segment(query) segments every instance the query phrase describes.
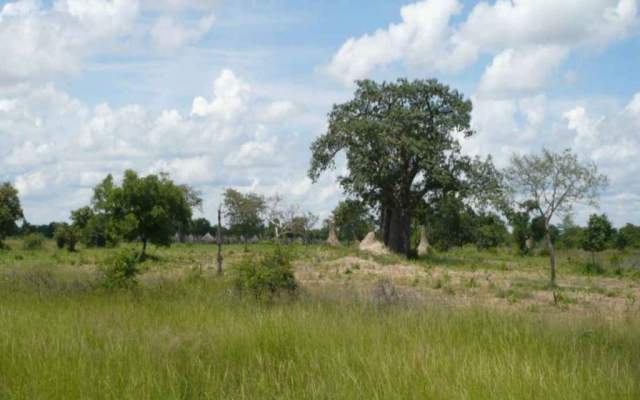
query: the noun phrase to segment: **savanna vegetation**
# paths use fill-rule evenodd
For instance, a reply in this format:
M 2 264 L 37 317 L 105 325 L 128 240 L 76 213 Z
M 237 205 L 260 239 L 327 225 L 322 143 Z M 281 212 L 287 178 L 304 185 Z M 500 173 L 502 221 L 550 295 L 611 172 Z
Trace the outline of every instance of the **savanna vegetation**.
M 471 102 L 460 93 L 435 80 L 391 83 L 360 81 L 353 100 L 335 106 L 329 117 L 328 131 L 313 143 L 309 176 L 313 180 L 332 167 L 339 152 L 347 155 L 347 174 L 338 178 L 346 196 L 324 220 L 278 194 L 270 196 L 226 188 L 214 222 L 201 215 L 202 195 L 196 188 L 173 181 L 169 175 L 125 172 L 120 180 L 109 175 L 95 187 L 89 204 L 71 212 L 67 221 L 38 225 L 27 223 L 18 193 L 9 182 L 0 187 L 0 399 L 192 399 L 320 398 L 535 399 L 638 399 L 640 391 L 640 227 L 630 224 L 615 228 L 606 214 L 592 214 L 585 226 L 576 225 L 571 214 L 578 201 L 594 205 L 608 182 L 594 164 L 581 161 L 571 152 L 514 155 L 507 169 L 496 169 L 491 158 L 471 158 L 462 153 L 461 141 L 474 134 L 470 127 Z M 365 236 L 380 243 L 377 252 L 358 244 Z

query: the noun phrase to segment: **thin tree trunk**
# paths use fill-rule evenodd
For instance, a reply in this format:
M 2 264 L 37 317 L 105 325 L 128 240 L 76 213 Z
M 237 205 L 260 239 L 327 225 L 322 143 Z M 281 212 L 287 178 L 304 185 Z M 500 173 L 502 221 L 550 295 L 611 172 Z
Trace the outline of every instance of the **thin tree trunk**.
M 548 227 L 545 234 L 545 239 L 547 247 L 549 252 L 550 258 L 550 287 L 556 287 L 556 263 L 555 250 L 551 240 L 551 236 Z
M 217 238 L 217 274 L 220 275 L 222 274 L 222 260 L 223 262 L 221 247 L 222 249 L 222 244 L 221 221 L 221 209 L 219 206 L 217 218 L 218 216 Z
M 141 251 L 138 257 L 138 261 L 140 262 L 144 260 L 146 256 L 147 239 L 145 238 L 142 239 L 143 245 Z

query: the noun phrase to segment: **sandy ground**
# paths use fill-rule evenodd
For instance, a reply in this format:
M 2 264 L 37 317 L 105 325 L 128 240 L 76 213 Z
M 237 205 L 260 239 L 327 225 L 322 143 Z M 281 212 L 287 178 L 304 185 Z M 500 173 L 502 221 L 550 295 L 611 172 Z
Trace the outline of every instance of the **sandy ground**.
M 297 279 L 306 287 L 341 286 L 354 290 L 365 296 L 376 296 L 376 289 L 382 281 L 390 281 L 397 296 L 419 301 L 457 306 L 485 306 L 526 309 L 532 311 L 570 311 L 578 313 L 600 314 L 608 319 L 640 314 L 640 284 L 634 280 L 603 277 L 573 276 L 558 276 L 559 290 L 553 291 L 546 287 L 548 277 L 544 272 L 520 271 L 515 268 L 507 271 L 493 270 L 475 270 L 454 269 L 444 266 L 427 267 L 410 263 L 385 264 L 356 256 L 346 256 L 339 259 L 320 261 L 301 260 L 295 263 Z

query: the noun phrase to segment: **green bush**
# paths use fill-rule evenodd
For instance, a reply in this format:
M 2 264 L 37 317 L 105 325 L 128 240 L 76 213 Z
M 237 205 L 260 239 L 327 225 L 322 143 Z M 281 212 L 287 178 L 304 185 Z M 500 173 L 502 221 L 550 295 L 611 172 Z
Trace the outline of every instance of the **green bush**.
M 294 295 L 297 290 L 297 286 L 290 260 L 290 255 L 283 250 L 279 245 L 272 253 L 260 256 L 247 256 L 234 266 L 232 270 L 234 285 L 238 291 L 251 293 L 257 300 L 272 300 L 280 294 Z
M 116 253 L 106 260 L 101 269 L 103 276 L 103 285 L 109 289 L 126 288 L 124 289 L 131 288 L 137 285 L 137 276 L 141 272 L 138 268 L 137 254 L 130 249 L 124 249 Z
M 582 267 L 582 273 L 589 275 L 601 275 L 605 273 L 606 272 L 604 268 L 599 264 L 596 262 L 587 262 L 589 263 L 585 263 Z
M 78 241 L 79 237 L 79 230 L 75 227 L 64 224 L 57 227 L 54 233 L 54 238 L 58 249 L 62 249 L 66 246 L 68 251 L 72 252 L 76 250 L 76 245 Z
M 42 234 L 36 233 L 32 233 L 27 235 L 23 239 L 23 249 L 29 251 L 42 249 L 44 246 L 45 238 Z

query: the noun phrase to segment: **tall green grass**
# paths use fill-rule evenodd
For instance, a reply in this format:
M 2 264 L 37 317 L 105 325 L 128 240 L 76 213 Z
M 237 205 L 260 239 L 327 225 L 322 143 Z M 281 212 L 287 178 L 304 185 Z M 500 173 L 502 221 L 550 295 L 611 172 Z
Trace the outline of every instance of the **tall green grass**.
M 478 309 L 446 309 L 417 304 L 381 306 L 337 294 L 306 294 L 297 301 L 264 306 L 230 294 L 226 281 L 195 272 L 175 281 L 161 281 L 129 291 L 106 291 L 84 281 L 58 276 L 55 271 L 45 278 L 33 278 L 43 271 L 35 271 L 27 275 L 4 275 L 0 281 L 0 399 L 355 399 L 635 399 L 640 398 L 640 326 L 638 319 L 613 321 L 560 314 L 548 316 L 533 313 L 515 314 Z

